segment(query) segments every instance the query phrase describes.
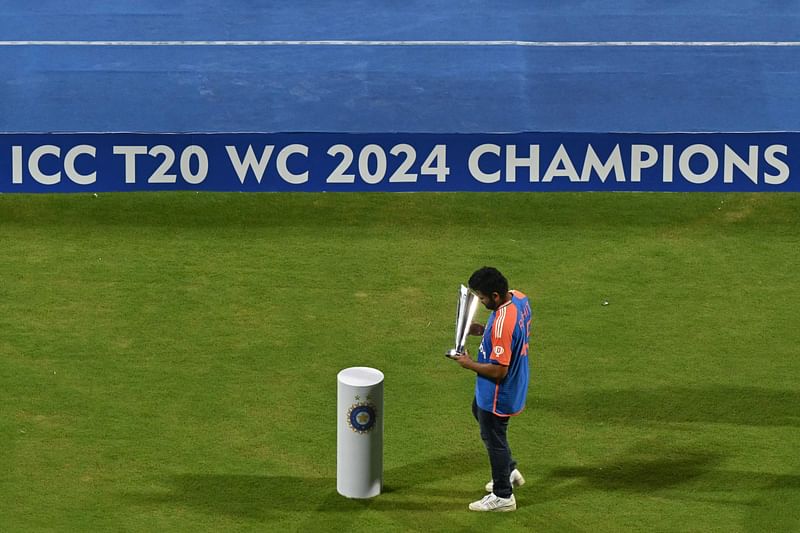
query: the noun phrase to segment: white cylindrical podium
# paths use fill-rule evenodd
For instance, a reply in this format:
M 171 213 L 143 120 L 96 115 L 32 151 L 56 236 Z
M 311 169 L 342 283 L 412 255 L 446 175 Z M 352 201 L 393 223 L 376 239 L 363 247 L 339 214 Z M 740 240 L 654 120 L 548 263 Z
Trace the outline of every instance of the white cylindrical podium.
M 337 408 L 338 412 L 337 437 L 337 491 L 342 495 L 349 498 L 371 498 L 381 493 L 383 482 L 383 389 L 384 376 L 381 371 L 367 367 L 350 367 L 339 372 L 337 378 Z

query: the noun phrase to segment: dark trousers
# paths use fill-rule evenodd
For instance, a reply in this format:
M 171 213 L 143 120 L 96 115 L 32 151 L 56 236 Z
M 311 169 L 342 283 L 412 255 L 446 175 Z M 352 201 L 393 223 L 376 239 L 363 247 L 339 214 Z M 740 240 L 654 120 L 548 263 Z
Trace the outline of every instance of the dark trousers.
M 516 468 L 516 462 L 512 457 L 510 448 L 507 439 L 507 432 L 509 417 L 502 417 L 481 409 L 477 405 L 476 400 L 473 398 L 472 412 L 480 427 L 480 434 L 488 453 L 492 471 L 492 476 L 494 487 L 493 491 L 496 496 L 506 498 L 512 496 L 512 487 L 510 481 L 510 472 Z

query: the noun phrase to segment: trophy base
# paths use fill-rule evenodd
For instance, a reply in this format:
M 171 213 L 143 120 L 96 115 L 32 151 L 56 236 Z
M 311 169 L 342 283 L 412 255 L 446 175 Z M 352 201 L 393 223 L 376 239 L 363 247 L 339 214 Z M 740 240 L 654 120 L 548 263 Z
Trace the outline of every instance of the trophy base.
M 445 357 L 452 358 L 458 354 L 457 350 L 451 349 L 445 353 Z

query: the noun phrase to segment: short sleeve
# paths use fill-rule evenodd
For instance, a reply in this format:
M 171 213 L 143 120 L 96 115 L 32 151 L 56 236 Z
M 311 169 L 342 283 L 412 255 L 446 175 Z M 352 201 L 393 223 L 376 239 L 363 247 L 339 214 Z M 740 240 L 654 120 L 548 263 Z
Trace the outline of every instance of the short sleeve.
M 509 366 L 511 361 L 511 351 L 513 334 L 516 324 L 518 311 L 515 305 L 506 305 L 497 311 L 491 334 L 491 348 L 490 360 L 504 366 Z

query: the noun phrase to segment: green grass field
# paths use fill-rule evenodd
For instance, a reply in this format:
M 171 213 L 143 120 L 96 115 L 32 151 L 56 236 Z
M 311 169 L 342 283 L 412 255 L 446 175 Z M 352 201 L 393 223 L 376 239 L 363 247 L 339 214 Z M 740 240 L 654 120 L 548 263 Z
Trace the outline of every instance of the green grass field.
M 800 530 L 800 194 L 149 194 L 0 196 L 0 531 L 592 531 L 766 532 Z M 531 297 L 534 313 L 529 406 L 511 425 L 510 441 L 528 483 L 517 491 L 518 512 L 505 514 L 471 513 L 466 504 L 481 497 L 490 469 L 470 408 L 474 376 L 441 355 L 451 345 L 456 290 L 475 268 L 495 265 Z M 347 366 L 373 366 L 385 372 L 385 493 L 370 501 L 347 500 L 336 493 L 336 373 Z

